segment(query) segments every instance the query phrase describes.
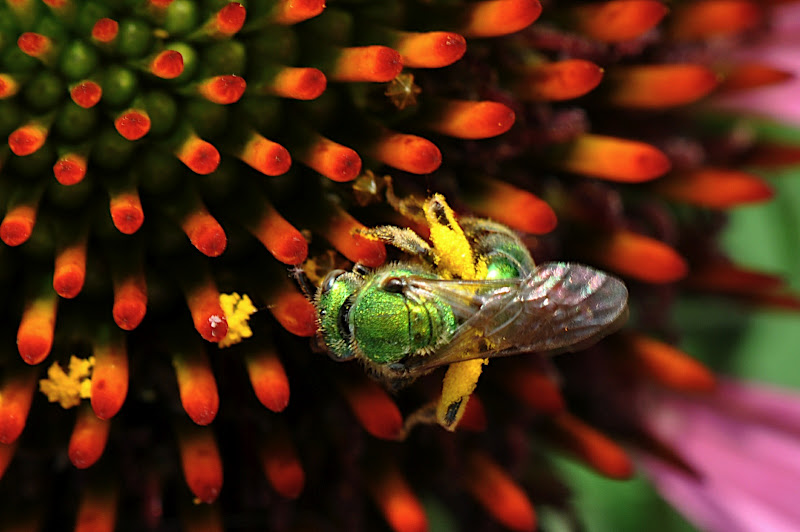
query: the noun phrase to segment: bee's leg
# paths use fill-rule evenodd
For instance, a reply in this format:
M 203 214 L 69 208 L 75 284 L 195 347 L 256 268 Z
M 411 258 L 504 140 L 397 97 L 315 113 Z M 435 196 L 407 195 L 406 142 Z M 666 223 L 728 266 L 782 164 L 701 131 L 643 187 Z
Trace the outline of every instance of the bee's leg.
M 305 297 L 313 302 L 316 292 L 316 288 L 308 277 L 303 269 L 299 266 L 294 266 L 289 269 L 291 277 L 295 280 Z
M 408 254 L 418 256 L 432 264 L 434 260 L 433 251 L 426 241 L 410 229 L 393 226 L 378 226 L 378 227 L 356 230 L 357 233 L 369 239 L 383 242 L 391 245 Z
M 518 238 L 512 230 L 501 224 L 488 219 L 468 217 L 466 217 L 460 220 L 460 223 L 463 229 L 470 237 L 477 238 L 489 234 L 494 234 L 511 235 L 514 239 Z
M 483 366 L 488 361 L 485 359 L 475 359 L 451 364 L 448 369 L 443 382 L 442 394 L 436 407 L 436 422 L 446 429 L 451 431 L 455 429 L 464 413 L 469 399 L 475 388 Z
M 442 395 L 438 401 L 432 402 L 421 407 L 406 418 L 399 440 L 405 439 L 412 429 L 418 425 L 438 424 L 447 430 L 454 431 L 463 416 L 469 399 L 475 388 L 483 366 L 488 361 L 484 359 L 476 359 L 457 363 L 450 365 L 443 381 Z
M 385 176 L 387 202 L 399 213 L 403 216 L 419 223 L 426 223 L 425 214 L 423 208 L 425 200 L 412 195 L 401 199 L 395 193 L 391 177 Z
M 437 402 L 431 402 L 421 407 L 408 416 L 406 417 L 402 431 L 397 439 L 401 441 L 406 438 L 413 428 L 419 425 L 430 425 L 438 423 L 436 416 Z

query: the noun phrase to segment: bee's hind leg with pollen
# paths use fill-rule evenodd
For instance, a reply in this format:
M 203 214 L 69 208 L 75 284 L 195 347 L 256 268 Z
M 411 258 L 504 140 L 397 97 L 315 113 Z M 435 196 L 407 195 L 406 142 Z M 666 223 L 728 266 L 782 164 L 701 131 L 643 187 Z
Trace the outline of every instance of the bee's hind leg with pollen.
M 437 424 L 449 431 L 454 431 L 462 418 L 471 395 L 474 391 L 483 366 L 488 361 L 484 359 L 475 359 L 450 365 L 444 379 L 440 398 L 419 408 L 406 418 L 400 440 L 404 439 L 416 425 L 428 425 Z
M 436 422 L 444 428 L 451 431 L 455 430 L 464 413 L 470 397 L 474 391 L 482 371 L 483 365 L 488 361 L 485 359 L 474 359 L 453 364 L 449 366 L 444 378 L 442 386 L 442 393 L 436 406 L 435 417 Z

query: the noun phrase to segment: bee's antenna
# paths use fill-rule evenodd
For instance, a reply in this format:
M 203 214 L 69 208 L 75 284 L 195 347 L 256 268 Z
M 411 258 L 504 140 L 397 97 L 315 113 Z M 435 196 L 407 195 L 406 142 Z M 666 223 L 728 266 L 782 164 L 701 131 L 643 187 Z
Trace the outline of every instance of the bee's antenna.
M 299 266 L 295 266 L 290 269 L 291 276 L 297 283 L 304 296 L 308 299 L 313 302 L 316 292 L 316 288 L 305 273 L 305 271 Z

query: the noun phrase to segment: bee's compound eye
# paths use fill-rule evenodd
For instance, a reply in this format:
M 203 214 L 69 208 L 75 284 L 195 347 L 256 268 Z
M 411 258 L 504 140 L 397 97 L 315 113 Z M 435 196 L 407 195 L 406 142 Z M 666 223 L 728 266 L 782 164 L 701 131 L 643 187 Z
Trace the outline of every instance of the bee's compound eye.
M 344 340 L 349 343 L 352 339 L 353 334 L 349 319 L 350 312 L 354 298 L 350 295 L 343 303 L 339 310 L 337 324 L 339 333 Z
M 356 263 L 353 267 L 353 268 L 352 272 L 363 277 L 369 275 L 370 271 L 370 269 L 360 263 Z
M 321 287 L 323 292 L 329 292 L 333 287 L 336 281 L 342 274 L 347 273 L 343 270 L 339 269 L 335 269 L 330 271 L 323 280 Z
M 381 288 L 385 291 L 390 293 L 401 294 L 403 293 L 406 285 L 405 281 L 398 277 L 387 277 L 381 284 Z

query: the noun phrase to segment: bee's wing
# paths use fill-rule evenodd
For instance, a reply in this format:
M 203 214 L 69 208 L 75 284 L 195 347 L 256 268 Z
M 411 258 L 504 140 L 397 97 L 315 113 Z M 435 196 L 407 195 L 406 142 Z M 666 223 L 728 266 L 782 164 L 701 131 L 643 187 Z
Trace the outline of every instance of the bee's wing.
M 409 362 L 410 369 L 424 370 L 451 363 L 476 358 L 489 358 L 533 351 L 554 353 L 586 347 L 620 327 L 627 317 L 627 289 L 621 280 L 585 265 L 570 263 L 546 263 L 539 266 L 525 278 L 487 281 L 432 281 L 423 286 L 414 281 L 411 286 L 412 291 L 423 290 L 450 303 L 457 315 L 467 319 L 458 328 L 449 342 L 430 355 Z

